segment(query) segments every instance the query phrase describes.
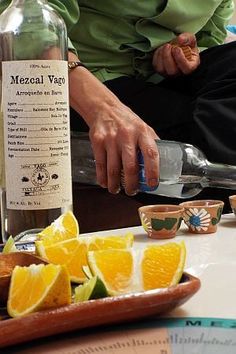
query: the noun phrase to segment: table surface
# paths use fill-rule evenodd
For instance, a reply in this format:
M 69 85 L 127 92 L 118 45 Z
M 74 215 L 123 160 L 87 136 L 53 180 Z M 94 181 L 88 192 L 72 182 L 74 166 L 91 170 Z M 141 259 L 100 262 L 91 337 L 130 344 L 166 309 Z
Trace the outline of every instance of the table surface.
M 183 223 L 175 238 L 168 240 L 153 240 L 147 237 L 147 234 L 141 226 L 112 230 L 100 231 L 92 234 L 101 235 L 122 235 L 130 231 L 134 234 L 135 239 L 134 244 L 135 247 L 142 247 L 145 245 L 153 243 L 165 243 L 168 241 L 185 241 L 187 252 L 185 271 L 201 279 L 201 289 L 188 302 L 167 315 L 171 317 L 211 317 L 236 319 L 236 307 L 235 305 L 236 293 L 236 217 L 232 214 L 226 214 L 222 216 L 216 233 L 211 234 L 190 234 Z
M 148 319 L 144 322 L 111 326 L 79 331 L 37 340 L 9 348 L 4 348 L 4 354 L 30 354 L 34 353 L 41 354 L 72 354 L 70 353 L 81 354 L 98 352 L 112 354 L 118 353 L 127 354 L 180 354 L 213 354 L 220 354 L 224 353 L 235 354 L 236 342 L 236 308 L 235 304 L 236 294 L 236 217 L 232 214 L 222 215 L 222 217 L 216 233 L 201 235 L 189 234 L 184 223 L 173 240 L 150 240 L 141 226 L 112 230 L 101 231 L 92 234 L 100 235 L 122 235 L 131 231 L 134 235 L 134 247 L 142 247 L 148 244 L 185 240 L 187 255 L 185 270 L 201 279 L 201 288 L 193 297 L 180 307 L 156 319 Z M 212 327 L 212 321 L 218 324 L 218 328 Z M 201 323 L 200 327 L 195 325 L 199 318 Z M 192 326 L 186 325 L 187 321 L 192 321 Z M 80 236 L 86 236 L 91 234 L 84 234 Z

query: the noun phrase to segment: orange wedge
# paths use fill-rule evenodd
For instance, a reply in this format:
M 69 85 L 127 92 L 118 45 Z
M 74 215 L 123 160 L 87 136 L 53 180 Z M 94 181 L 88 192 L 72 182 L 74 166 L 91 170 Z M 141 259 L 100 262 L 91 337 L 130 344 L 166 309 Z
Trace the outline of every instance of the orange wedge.
M 83 266 L 88 266 L 87 256 L 87 252 L 91 250 L 106 249 L 115 249 L 131 247 L 133 243 L 133 234 L 129 233 L 123 236 L 110 236 L 105 237 L 99 236 L 86 237 L 74 238 L 48 245 L 47 240 L 45 245 L 44 239 L 35 242 L 36 249 L 36 253 L 51 263 L 65 265 L 70 275 L 71 281 L 77 282 L 79 283 L 84 282 L 87 278 L 83 270 Z
M 175 285 L 180 281 L 184 268 L 186 253 L 185 245 L 183 242 L 179 243 L 172 242 L 164 244 L 148 246 L 141 250 L 124 249 L 122 250 L 104 250 L 88 252 L 88 260 L 89 266 L 93 275 L 97 275 L 102 281 L 107 289 L 110 295 L 116 295 L 139 291 L 144 291 L 159 288 L 163 288 Z
M 77 238 L 79 234 L 79 226 L 77 221 L 74 215 L 71 211 L 69 211 L 63 214 L 37 235 L 37 239 L 39 240 L 43 240 L 44 245 L 47 246 L 51 245 L 55 243 L 64 241 L 73 238 Z
M 71 303 L 71 286 L 68 272 L 64 266 L 50 264 L 46 265 L 42 264 L 37 265 L 33 264 L 28 267 L 24 267 L 16 266 L 13 271 L 11 279 L 7 308 L 9 315 L 13 317 L 17 317 L 25 315 L 29 313 L 41 310 L 63 306 Z

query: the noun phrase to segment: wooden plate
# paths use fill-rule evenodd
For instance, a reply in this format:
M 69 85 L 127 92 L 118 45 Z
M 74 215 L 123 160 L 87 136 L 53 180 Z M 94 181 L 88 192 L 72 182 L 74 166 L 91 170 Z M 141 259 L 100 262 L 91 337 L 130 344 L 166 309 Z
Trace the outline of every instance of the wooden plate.
M 0 306 L 2 306 L 6 304 L 8 296 L 9 285 L 10 285 L 11 274 L 13 270 L 16 265 L 21 266 L 28 266 L 32 264 L 38 264 L 42 263 L 47 264 L 48 262 L 40 257 L 37 256 L 26 252 L 12 252 L 14 253 L 10 253 L 6 254 L 0 253 Z
M 105 299 L 92 300 L 55 309 L 33 313 L 24 317 L 8 319 L 0 321 L 0 347 L 2 347 L 29 341 L 35 339 L 45 337 L 56 334 L 63 333 L 79 329 L 103 325 L 125 322 L 146 317 L 160 314 L 171 310 L 181 305 L 197 292 L 200 287 L 200 280 L 188 273 L 184 273 L 180 283 L 177 285 L 169 288 L 152 290 L 144 292 L 104 298 Z

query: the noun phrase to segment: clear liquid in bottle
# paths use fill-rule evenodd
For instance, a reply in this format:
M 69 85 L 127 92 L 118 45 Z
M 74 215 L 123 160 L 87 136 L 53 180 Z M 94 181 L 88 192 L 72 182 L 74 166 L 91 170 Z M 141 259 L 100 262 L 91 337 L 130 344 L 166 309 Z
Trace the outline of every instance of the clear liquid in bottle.
M 144 164 L 143 158 L 141 154 L 138 155 L 139 165 L 139 191 L 156 195 L 160 195 L 175 198 L 185 199 L 193 197 L 197 195 L 206 187 L 222 188 L 236 190 L 236 166 L 209 162 L 202 151 L 192 145 L 180 142 L 161 140 L 157 140 L 157 145 L 159 153 L 159 185 L 155 188 L 150 188 L 146 183 Z M 96 174 L 95 163 L 93 153 L 87 133 L 74 133 L 72 136 L 72 147 L 73 177 L 74 181 L 82 183 L 96 184 Z M 124 187 L 124 179 L 122 183 Z
M 0 136 L 4 142 L 4 159 L 1 163 L 1 225 L 3 243 L 11 234 L 17 241 L 32 240 L 39 231 L 47 226 L 65 211 L 72 209 L 72 188 L 68 85 L 67 52 L 67 35 L 64 22 L 57 14 L 44 0 L 16 0 L 0 15 L 0 60 L 1 64 L 0 79 L 2 83 L 1 102 L 2 122 L 4 134 Z

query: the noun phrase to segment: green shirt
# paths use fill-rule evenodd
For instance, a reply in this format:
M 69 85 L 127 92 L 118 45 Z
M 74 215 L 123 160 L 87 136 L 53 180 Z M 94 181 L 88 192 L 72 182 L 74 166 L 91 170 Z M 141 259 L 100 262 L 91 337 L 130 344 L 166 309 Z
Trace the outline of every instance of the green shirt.
M 134 76 L 146 79 L 153 77 L 153 71 L 151 63 L 153 50 L 159 46 L 171 40 L 184 31 L 196 34 L 200 50 L 223 43 L 226 35 L 225 28 L 232 16 L 234 7 L 233 0 L 115 0 L 49 0 L 48 2 L 59 12 L 66 22 L 69 37 L 80 58 L 95 75 L 102 81 L 112 79 L 123 75 Z M 5 7 L 9 0 L 1 0 L 0 5 L 0 11 Z

